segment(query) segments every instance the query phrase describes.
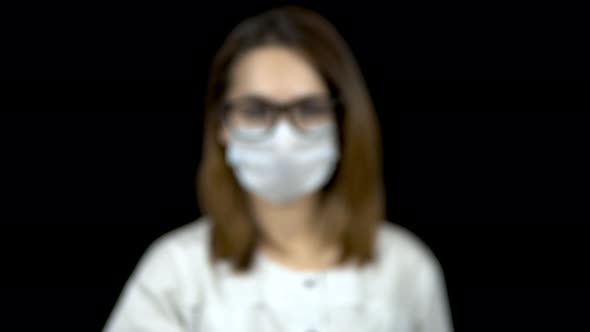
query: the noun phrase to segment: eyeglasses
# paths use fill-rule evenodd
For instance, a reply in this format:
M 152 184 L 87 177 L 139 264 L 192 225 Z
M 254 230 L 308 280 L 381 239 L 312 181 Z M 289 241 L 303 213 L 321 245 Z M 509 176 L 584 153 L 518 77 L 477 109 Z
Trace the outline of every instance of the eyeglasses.
M 247 96 L 232 100 L 228 100 L 223 104 L 221 113 L 222 121 L 233 134 L 246 139 L 260 139 L 271 133 L 281 113 L 287 113 L 287 118 L 303 135 L 312 135 L 323 130 L 327 125 L 332 124 L 335 120 L 336 105 L 340 104 L 339 98 L 326 94 L 304 96 L 286 104 L 278 104 L 262 97 L 256 96 Z

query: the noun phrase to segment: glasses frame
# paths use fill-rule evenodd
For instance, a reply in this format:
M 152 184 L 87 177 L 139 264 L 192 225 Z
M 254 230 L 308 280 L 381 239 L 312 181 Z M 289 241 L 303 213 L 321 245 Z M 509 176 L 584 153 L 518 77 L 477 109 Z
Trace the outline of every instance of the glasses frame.
M 298 98 L 288 103 L 278 103 L 271 101 L 266 98 L 257 96 L 246 96 L 231 100 L 226 100 L 222 102 L 221 109 L 219 113 L 220 123 L 227 128 L 230 128 L 227 119 L 227 115 L 238 103 L 250 100 L 255 100 L 258 102 L 262 102 L 265 106 L 270 108 L 272 118 L 269 126 L 259 137 L 253 138 L 250 136 L 237 134 L 239 137 L 248 140 L 259 140 L 269 136 L 275 130 L 278 119 L 286 112 L 286 117 L 292 126 L 302 135 L 310 135 L 308 131 L 300 127 L 295 120 L 293 109 L 302 103 L 308 101 L 313 98 L 322 97 L 327 99 L 330 108 L 334 114 L 336 121 L 338 108 L 342 103 L 340 97 L 332 94 L 318 94 Z

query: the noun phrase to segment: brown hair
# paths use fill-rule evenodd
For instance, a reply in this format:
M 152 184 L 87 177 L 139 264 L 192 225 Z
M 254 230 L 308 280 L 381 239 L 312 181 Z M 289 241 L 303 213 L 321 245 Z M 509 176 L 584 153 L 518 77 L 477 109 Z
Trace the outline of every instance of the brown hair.
M 203 155 L 197 177 L 197 191 L 200 210 L 212 220 L 210 243 L 210 261 L 229 260 L 235 272 L 244 272 L 249 270 L 259 234 L 244 191 L 235 178 L 232 170 L 225 162 L 224 148 L 217 139 L 221 124 L 219 114 L 228 84 L 230 67 L 237 57 L 255 47 L 271 44 L 277 44 L 289 47 L 304 54 L 323 77 L 332 94 L 337 95 L 340 101 L 337 118 L 341 151 L 337 169 L 332 178 L 321 190 L 318 224 L 322 238 L 329 243 L 341 243 L 343 251 L 338 264 L 354 259 L 362 266 L 373 259 L 377 227 L 384 218 L 384 193 L 382 177 L 381 140 L 374 108 L 360 70 L 348 46 L 330 22 L 314 11 L 296 6 L 285 6 L 271 9 L 258 15 L 247 18 L 233 29 L 214 58 L 207 87 Z

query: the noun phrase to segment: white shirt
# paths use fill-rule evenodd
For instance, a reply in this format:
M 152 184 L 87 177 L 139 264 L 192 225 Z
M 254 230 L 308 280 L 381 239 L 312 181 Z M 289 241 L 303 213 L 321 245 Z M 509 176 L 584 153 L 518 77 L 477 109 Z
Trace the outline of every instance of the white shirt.
M 324 332 L 453 332 L 444 277 L 438 261 L 427 246 L 415 235 L 401 226 L 385 221 L 380 224 L 376 244 L 376 261 L 361 269 L 350 265 L 315 271 L 296 271 L 276 262 L 259 252 L 255 256 L 253 271 L 245 275 L 238 275 L 232 272 L 228 263 L 224 262 L 213 266 L 208 263 L 210 220 L 204 216 L 166 234 L 154 241 L 144 254 L 125 286 L 104 328 L 105 332 Z

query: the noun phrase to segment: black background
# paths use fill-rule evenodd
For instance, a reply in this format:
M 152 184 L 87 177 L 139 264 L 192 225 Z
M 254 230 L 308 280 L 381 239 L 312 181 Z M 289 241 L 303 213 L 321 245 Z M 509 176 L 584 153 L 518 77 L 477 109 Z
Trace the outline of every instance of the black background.
M 560 331 L 581 327 L 590 295 L 586 270 L 588 206 L 588 92 L 586 82 L 565 79 L 588 78 L 582 39 L 584 28 L 577 9 L 534 6 L 515 6 L 419 3 L 379 8 L 373 5 L 313 5 L 336 25 L 354 50 L 374 100 L 382 129 L 389 220 L 411 229 L 433 249 L 444 269 L 456 331 Z M 2 75 L 3 104 L 0 122 L 3 202 L 1 240 L 3 324 L 22 331 L 53 328 L 63 331 L 100 331 L 124 284 L 147 245 L 163 233 L 198 218 L 193 179 L 200 159 L 204 90 L 211 59 L 230 29 L 243 17 L 266 8 L 266 3 L 239 7 L 232 3 L 129 5 L 84 2 L 84 6 L 72 4 L 29 4 L 2 12 L 12 20 L 4 20 Z

